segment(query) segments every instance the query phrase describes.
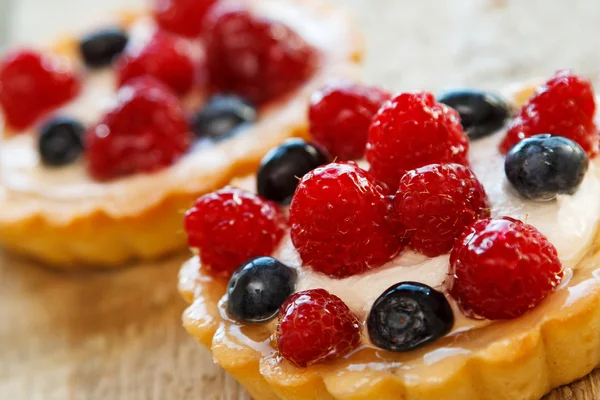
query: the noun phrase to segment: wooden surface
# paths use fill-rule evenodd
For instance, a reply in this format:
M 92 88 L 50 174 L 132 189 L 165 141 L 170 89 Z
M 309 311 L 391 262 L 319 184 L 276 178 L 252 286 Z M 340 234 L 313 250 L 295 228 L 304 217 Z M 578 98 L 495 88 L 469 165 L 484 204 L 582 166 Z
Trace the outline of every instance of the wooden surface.
M 179 323 L 184 304 L 175 291 L 176 274 L 182 257 L 111 273 L 62 274 L 46 270 L 30 263 L 0 256 L 0 400 L 59 400 L 236 400 L 248 398 L 233 380 L 212 364 L 210 355 L 185 334 Z M 596 35 L 600 12 L 598 0 L 452 0 L 331 0 L 351 10 L 365 30 L 369 52 L 366 81 L 397 89 L 416 88 L 438 89 L 452 85 L 496 87 L 536 76 L 546 76 L 559 67 L 572 67 L 598 81 L 600 66 L 600 35 Z M 10 37 L 16 41 L 43 41 L 73 24 L 83 26 L 104 9 L 142 3 L 146 0 L 14 0 Z M 552 393 L 546 400 L 600 399 L 600 371 L 590 377 Z
M 0 400 L 54 400 L 87 399 L 107 400 L 212 399 L 234 400 L 248 398 L 232 379 L 212 364 L 210 354 L 188 336 L 181 326 L 180 317 L 184 304 L 175 290 L 177 271 L 184 257 L 176 257 L 170 260 L 111 273 L 66 274 L 47 270 L 27 262 L 4 258 L 0 271 Z

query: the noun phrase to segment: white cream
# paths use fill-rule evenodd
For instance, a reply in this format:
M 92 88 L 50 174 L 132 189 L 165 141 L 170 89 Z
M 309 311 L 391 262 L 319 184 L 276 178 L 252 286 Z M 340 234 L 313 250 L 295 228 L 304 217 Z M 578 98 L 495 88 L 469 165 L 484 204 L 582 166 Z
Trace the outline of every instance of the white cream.
M 488 138 L 472 142 L 470 150 L 470 160 L 472 168 L 484 186 L 492 205 L 492 213 L 494 217 L 507 216 L 522 220 L 534 226 L 547 236 L 557 249 L 561 261 L 565 269 L 574 269 L 587 251 L 594 239 L 600 215 L 600 158 L 593 161 L 577 193 L 571 196 L 562 194 L 554 201 L 542 202 L 526 201 L 513 192 L 505 177 L 504 168 L 504 157 L 497 151 L 497 146 L 505 132 L 499 132 Z M 375 300 L 388 288 L 394 284 L 405 281 L 417 281 L 442 290 L 449 266 L 449 255 L 443 255 L 432 259 L 409 250 L 405 251 L 382 267 L 368 273 L 343 279 L 335 279 L 316 273 L 306 266 L 302 266 L 302 261 L 294 248 L 288 235 L 277 250 L 274 257 L 289 265 L 297 267 L 299 274 L 298 291 L 316 288 L 323 288 L 340 297 L 355 312 L 360 316 L 366 316 Z M 457 320 L 455 330 L 463 325 L 474 326 L 475 321 L 466 321 L 461 313 L 455 313 Z

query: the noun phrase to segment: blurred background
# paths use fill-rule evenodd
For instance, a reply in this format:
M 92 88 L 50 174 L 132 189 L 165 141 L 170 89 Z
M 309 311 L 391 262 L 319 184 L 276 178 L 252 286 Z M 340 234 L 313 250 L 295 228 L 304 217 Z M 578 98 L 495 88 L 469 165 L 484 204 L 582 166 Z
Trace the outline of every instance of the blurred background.
M 435 90 L 449 86 L 468 85 L 495 87 L 506 83 L 550 74 L 559 68 L 571 68 L 590 77 L 598 84 L 600 75 L 600 37 L 597 33 L 600 19 L 600 2 L 595 0 L 329 0 L 344 6 L 354 15 L 366 33 L 368 49 L 366 81 L 388 85 L 395 89 L 424 88 Z M 61 32 L 84 28 L 91 21 L 113 10 L 144 5 L 147 0 L 0 0 L 1 14 L 0 38 L 4 46 L 8 42 L 44 42 Z

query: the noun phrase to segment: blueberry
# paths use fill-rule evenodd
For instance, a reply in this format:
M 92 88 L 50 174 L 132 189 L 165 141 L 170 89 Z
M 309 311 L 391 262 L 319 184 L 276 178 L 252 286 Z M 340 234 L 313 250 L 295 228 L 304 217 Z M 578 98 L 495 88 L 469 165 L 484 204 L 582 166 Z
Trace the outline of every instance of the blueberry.
M 103 67 L 111 64 L 117 55 L 122 53 L 126 46 L 128 41 L 128 35 L 123 31 L 115 28 L 102 30 L 88 35 L 83 38 L 80 43 L 80 51 L 87 66 L 94 68 Z
M 283 144 L 276 148 L 271 150 L 262 160 L 258 173 L 257 180 L 257 190 L 259 195 L 266 199 L 271 200 L 283 205 L 290 203 L 300 179 L 307 173 L 320 166 L 329 163 L 329 156 L 319 148 L 301 139 L 288 139 Z
M 510 110 L 506 102 L 496 95 L 482 91 L 463 89 L 461 90 L 455 90 L 446 92 L 439 96 L 438 101 L 447 105 L 453 108 L 459 113 L 463 128 L 468 135 L 470 139 L 476 139 L 488 136 L 495 132 L 504 126 L 505 122 L 510 116 Z
M 238 321 L 252 323 L 268 321 L 276 316 L 280 307 L 294 291 L 297 276 L 296 271 L 277 260 L 270 257 L 259 257 L 250 260 L 243 264 L 231 277 L 227 291 L 228 295 L 227 310 L 228 314 Z
M 38 141 L 38 150 L 40 154 L 41 160 L 44 165 L 54 167 L 63 166 L 73 162 L 79 157 L 83 150 L 82 136 L 86 128 L 80 123 L 74 120 L 66 118 L 56 118 L 44 125 L 40 133 Z
M 387 289 L 375 302 L 368 318 L 367 325 L 370 338 L 373 344 L 385 350 L 397 352 L 409 351 L 424 345 L 444 336 L 452 329 L 454 322 L 453 312 L 445 296 L 441 293 L 424 284 L 415 282 L 402 282 Z
M 589 160 L 585 152 L 576 142 L 564 137 L 547 134 L 541 134 L 522 140 L 509 151 L 505 160 L 505 172 L 508 180 L 520 195 L 530 200 L 552 200 L 559 194 L 574 194 L 582 182 L 589 165 Z
M 216 95 L 211 97 L 201 110 L 192 117 L 192 127 L 197 136 L 202 137 L 209 137 L 215 139 L 227 137 L 241 125 L 255 122 L 257 118 L 257 111 L 254 106 L 243 99 L 233 95 Z

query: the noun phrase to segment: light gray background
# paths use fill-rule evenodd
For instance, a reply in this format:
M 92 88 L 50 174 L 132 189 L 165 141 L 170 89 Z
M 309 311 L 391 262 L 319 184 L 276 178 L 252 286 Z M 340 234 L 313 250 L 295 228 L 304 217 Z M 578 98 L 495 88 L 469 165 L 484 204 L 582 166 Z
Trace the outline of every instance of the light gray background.
M 568 67 L 585 74 L 600 84 L 600 1 L 596 0 L 329 0 L 342 5 L 353 13 L 367 36 L 368 55 L 365 79 L 369 82 L 387 85 L 396 90 L 422 88 L 435 90 L 450 86 L 467 85 L 494 87 L 510 82 L 551 74 L 555 69 Z M 10 37 L 12 41 L 45 41 L 62 31 L 85 27 L 89 21 L 112 10 L 133 6 L 143 6 L 147 0 L 13 0 L 13 9 L 9 21 Z M 0 0 L 1 6 L 11 0 Z

